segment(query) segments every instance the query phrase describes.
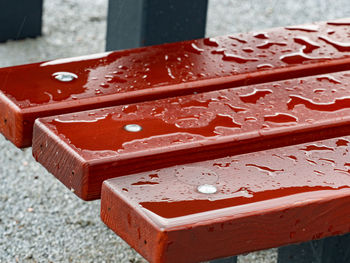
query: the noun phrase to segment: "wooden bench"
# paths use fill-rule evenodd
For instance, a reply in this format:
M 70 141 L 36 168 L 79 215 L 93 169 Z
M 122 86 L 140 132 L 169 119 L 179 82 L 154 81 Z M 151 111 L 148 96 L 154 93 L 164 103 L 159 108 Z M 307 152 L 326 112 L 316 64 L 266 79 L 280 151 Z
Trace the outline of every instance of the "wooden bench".
M 350 45 L 347 41 L 350 30 L 350 20 L 340 20 L 332 22 L 275 29 L 264 32 L 183 42 L 77 58 L 60 60 L 0 69 L 0 131 L 18 147 L 31 146 L 34 125 L 33 156 L 84 201 L 100 198 L 102 185 L 101 217 L 104 222 L 151 262 L 194 262 L 229 256 L 256 250 L 323 238 L 350 232 L 348 148 L 350 96 L 348 87 L 350 83 Z
M 300 78 L 271 83 L 239 87 L 217 91 L 101 109 L 38 119 L 34 127 L 33 154 L 36 159 L 62 182 L 84 200 L 100 199 L 101 183 L 107 179 L 143 171 L 214 158 L 231 154 L 239 154 L 315 140 L 350 134 L 350 71 L 336 73 Z
M 350 136 L 342 137 L 233 156 L 155 170 L 108 180 L 104 182 L 102 193 L 101 216 L 103 221 L 142 255 L 151 262 L 196 262 L 246 253 L 252 251 L 308 241 L 350 232 L 350 192 L 348 163 L 349 159 L 348 145 L 350 141 Z
M 69 59 L 64 59 L 0 69 L 0 117 L 0 131 L 18 147 L 27 147 L 31 145 L 33 123 L 36 118 L 78 111 L 188 94 L 233 87 L 325 73 L 350 69 L 349 47 L 339 44 L 347 41 L 348 28 L 347 21 L 322 23 L 299 27 L 279 28 L 260 33 L 249 33 L 212 39 L 196 40 L 130 50 L 105 53 Z M 63 72 L 68 72 L 66 78 Z

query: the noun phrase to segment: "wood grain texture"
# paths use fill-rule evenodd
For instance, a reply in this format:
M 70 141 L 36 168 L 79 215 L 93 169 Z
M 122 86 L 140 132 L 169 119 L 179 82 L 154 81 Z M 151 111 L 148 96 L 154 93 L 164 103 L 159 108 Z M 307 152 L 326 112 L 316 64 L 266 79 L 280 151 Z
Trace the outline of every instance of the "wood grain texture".
M 33 123 L 36 118 L 84 110 L 124 104 L 207 91 L 260 83 L 350 69 L 350 52 L 346 46 L 347 36 L 349 34 L 348 19 L 337 23 L 325 23 L 274 29 L 265 32 L 240 34 L 212 39 L 202 39 L 137 49 L 120 51 L 19 66 L 0 69 L 0 104 L 6 105 L 8 99 L 17 107 L 6 107 L 14 115 L 18 115 L 18 120 L 9 119 L 6 125 L 0 131 L 19 147 L 28 147 L 31 143 Z M 53 76 L 54 72 L 70 71 L 79 77 L 70 83 L 59 82 Z M 9 129 L 16 131 L 12 134 L 8 133 Z M 4 115 L 6 111 L 1 111 L 0 116 Z
M 348 148 L 350 136 L 285 147 L 177 166 L 111 179 L 104 182 L 102 190 L 101 207 L 101 217 L 104 223 L 125 240 L 150 262 L 196 262 L 236 255 L 253 251 L 308 241 L 350 232 L 350 182 L 348 162 L 349 158 Z M 197 187 L 203 184 L 212 184 L 219 190 L 213 194 L 205 194 L 198 192 Z

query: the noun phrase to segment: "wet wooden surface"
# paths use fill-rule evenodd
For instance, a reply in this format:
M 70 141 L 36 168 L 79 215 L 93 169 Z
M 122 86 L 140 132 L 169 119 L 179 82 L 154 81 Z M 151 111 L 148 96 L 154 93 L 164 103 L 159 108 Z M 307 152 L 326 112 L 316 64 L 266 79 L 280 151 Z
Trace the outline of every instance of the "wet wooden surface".
M 348 40 L 349 28 L 349 20 L 341 21 L 274 29 L 264 32 L 248 33 L 210 39 L 204 39 L 123 51 L 112 52 L 82 57 L 72 58 L 0 69 L 0 115 L 4 117 L 0 122 L 0 131 L 18 147 L 26 147 L 31 145 L 33 125 L 35 118 L 89 109 L 182 95 L 243 85 L 274 81 L 278 80 L 350 69 L 350 52 Z M 58 72 L 70 72 L 76 74 L 78 78 L 70 82 L 60 82 L 52 75 Z
M 175 166 L 107 180 L 103 183 L 101 206 L 101 216 L 103 221 L 150 262 L 196 262 L 239 254 L 346 233 L 350 231 L 350 191 L 349 136 L 336 138 L 239 155 Z M 213 186 L 216 191 L 203 192 L 204 186 L 211 191 Z
M 186 96 L 101 109 L 44 118 L 37 120 L 34 130 L 33 153 L 35 158 L 68 187 L 74 189 L 76 194 L 84 199 L 95 199 L 100 197 L 101 184 L 106 179 L 168 166 L 224 156 L 230 154 L 238 154 L 315 140 L 350 134 L 349 116 L 350 110 L 350 71 L 336 73 L 300 78 L 271 83 L 247 86 Z M 127 131 L 128 124 L 141 129 L 137 131 Z

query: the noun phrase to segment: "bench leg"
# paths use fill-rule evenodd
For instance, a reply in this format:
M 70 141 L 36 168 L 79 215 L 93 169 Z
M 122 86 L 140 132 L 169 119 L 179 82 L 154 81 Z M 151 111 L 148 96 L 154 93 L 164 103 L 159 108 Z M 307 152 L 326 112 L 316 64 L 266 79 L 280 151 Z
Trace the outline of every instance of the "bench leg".
M 0 0 L 0 42 L 4 42 L 10 39 L 16 40 L 25 38 L 29 37 L 33 37 L 40 36 L 42 31 L 42 12 L 43 0 Z
M 316 240 L 296 245 L 292 245 L 284 247 L 279 248 L 278 253 L 278 263 L 332 263 L 336 262 L 339 263 L 346 263 L 350 262 L 350 234 L 347 235 L 331 237 L 319 240 Z
M 207 8 L 207 4 L 208 0 L 198 0 L 194 1 L 184 0 L 109 0 L 109 1 L 106 50 L 118 50 L 165 43 L 200 38 L 204 37 L 205 31 Z
M 233 257 L 222 258 L 222 259 L 211 260 L 210 263 L 237 263 L 237 256 L 233 256 Z

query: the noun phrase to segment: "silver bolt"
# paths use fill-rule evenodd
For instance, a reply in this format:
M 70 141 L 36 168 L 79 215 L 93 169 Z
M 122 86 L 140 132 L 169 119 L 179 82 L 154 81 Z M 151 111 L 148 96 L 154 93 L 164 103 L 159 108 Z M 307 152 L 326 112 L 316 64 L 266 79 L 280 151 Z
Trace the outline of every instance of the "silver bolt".
M 73 81 L 73 80 L 78 78 L 78 76 L 76 74 L 68 72 L 56 72 L 51 75 L 55 78 L 55 79 L 60 81 L 63 82 L 69 82 Z
M 131 132 L 138 132 L 142 130 L 142 127 L 140 125 L 136 124 L 127 124 L 129 125 L 125 125 L 124 128 L 126 131 Z
M 213 185 L 208 184 L 204 184 L 197 187 L 198 192 L 206 194 L 213 194 L 217 192 L 217 188 Z

